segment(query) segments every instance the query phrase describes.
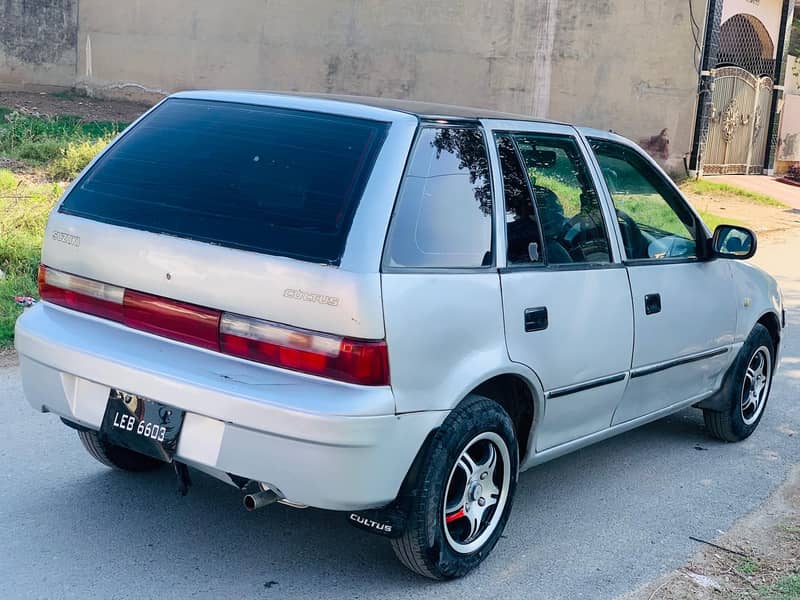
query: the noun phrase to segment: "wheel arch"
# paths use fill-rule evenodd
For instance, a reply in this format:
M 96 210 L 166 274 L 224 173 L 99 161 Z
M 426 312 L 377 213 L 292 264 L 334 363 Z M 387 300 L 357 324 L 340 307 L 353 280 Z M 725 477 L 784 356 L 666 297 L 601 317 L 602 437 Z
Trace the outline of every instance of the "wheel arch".
M 781 339 L 781 324 L 780 319 L 774 311 L 770 310 L 762 314 L 759 318 L 756 323 L 765 327 L 769 333 L 773 341 L 773 356 L 776 360 L 774 360 L 772 368 L 773 372 L 777 366 L 777 358 Z
M 533 451 L 535 429 L 544 413 L 544 393 L 539 379 L 533 372 L 527 373 L 521 372 L 521 369 L 507 369 L 503 371 L 486 375 L 478 381 L 470 385 L 450 410 L 454 409 L 471 395 L 480 395 L 494 400 L 504 408 L 511 418 L 518 438 L 519 462 L 520 466 Z M 417 473 L 427 457 L 430 444 L 439 427 L 431 430 L 419 449 L 404 479 L 399 496 L 401 498 L 406 494 L 413 483 Z
M 540 385 L 535 385 L 530 379 L 518 373 L 508 372 L 494 375 L 474 387 L 466 397 L 473 394 L 489 398 L 500 404 L 512 419 L 517 437 L 519 454 L 519 464 L 523 463 L 533 447 L 532 443 L 535 426 L 544 413 L 543 396 Z

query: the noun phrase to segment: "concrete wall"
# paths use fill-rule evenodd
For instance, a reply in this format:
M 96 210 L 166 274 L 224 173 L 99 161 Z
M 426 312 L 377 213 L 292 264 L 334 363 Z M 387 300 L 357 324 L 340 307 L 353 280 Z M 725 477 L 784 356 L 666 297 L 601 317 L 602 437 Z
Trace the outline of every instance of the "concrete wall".
M 611 129 L 648 147 L 652 154 L 663 161 L 669 156 L 668 167 L 675 171 L 683 170 L 683 156 L 690 151 L 697 97 L 698 74 L 694 62 L 696 53 L 687 2 L 608 0 L 582 2 L 562 0 L 559 5 L 557 34 L 553 54 L 550 111 L 552 118 L 578 121 L 604 129 Z M 695 18 L 700 28 L 701 45 L 706 3 L 695 0 Z M 666 139 L 669 143 L 665 152 Z
M 78 0 L 1 0 L 0 5 L 0 84 L 15 84 L 20 86 L 43 85 L 63 85 L 74 79 L 77 60 Z
M 690 147 L 698 77 L 693 62 L 694 43 L 687 2 L 605 0 L 411 0 L 406 2 L 287 0 L 80 0 L 79 23 L 73 51 L 78 58 L 71 71 L 62 54 L 54 53 L 53 63 L 36 59 L 14 72 L 0 71 L 0 83 L 43 81 L 82 86 L 98 94 L 136 96 L 192 88 L 236 88 L 313 91 L 388 96 L 473 105 L 555 118 L 613 130 L 652 144 L 654 154 L 677 166 Z M 70 23 L 77 0 L 4 0 L 7 5 L 62 5 Z M 694 0 L 696 21 L 702 31 L 705 6 L 703 0 Z

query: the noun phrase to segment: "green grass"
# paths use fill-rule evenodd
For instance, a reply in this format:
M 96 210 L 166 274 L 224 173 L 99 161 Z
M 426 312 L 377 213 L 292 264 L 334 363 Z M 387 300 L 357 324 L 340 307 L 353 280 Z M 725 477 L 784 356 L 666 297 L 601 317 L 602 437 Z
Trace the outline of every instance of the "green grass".
M 800 600 L 800 574 L 788 576 L 780 580 L 776 586 L 773 596 L 776 600 Z
M 15 296 L 37 296 L 37 275 L 42 237 L 48 214 L 63 189 L 57 184 L 27 184 L 8 170 L 0 170 L 0 270 L 4 273 L 0 280 L 0 347 L 8 345 L 12 341 L 14 324 L 22 310 L 14 301 Z
M 86 157 L 86 148 L 90 148 L 96 153 L 124 128 L 124 124 L 113 122 L 82 122 L 79 118 L 67 116 L 49 117 L 38 117 L 6 109 L 0 107 L 0 155 L 19 160 L 32 167 L 49 166 L 58 161 L 61 166 L 52 170 L 63 180 L 74 178 L 89 160 L 84 160 L 82 164 L 75 160 L 75 156 Z
M 782 208 L 787 208 L 787 205 L 772 197 L 767 195 L 743 189 L 731 184 L 714 182 L 707 179 L 699 179 L 695 180 L 686 180 L 680 186 L 685 193 L 692 193 L 701 195 L 724 196 L 734 196 L 758 204 Z
M 49 183 L 32 184 L 8 170 L 0 170 L 0 289 L 0 347 L 9 345 L 13 338 L 14 323 L 22 310 L 14 301 L 15 296 L 36 296 L 36 281 L 42 238 L 48 214 L 63 189 L 59 182 L 73 179 L 98 152 L 125 126 L 120 122 L 82 122 L 77 116 L 39 117 L 0 107 L 0 156 L 20 161 Z
M 70 142 L 50 163 L 47 168 L 48 175 L 57 181 L 67 181 L 75 178 L 83 169 L 107 144 L 106 139 L 99 139 L 94 141 L 88 140 L 77 142 Z
M 800 574 L 794 574 L 782 577 L 775 585 L 758 589 L 756 598 L 760 600 L 800 600 Z
M 715 230 L 717 226 L 722 224 L 733 225 L 748 227 L 747 224 L 740 220 L 707 212 L 702 210 L 697 212 L 699 212 L 700 216 L 711 232 Z
M 750 575 L 754 574 L 758 571 L 760 567 L 759 563 L 754 560 L 747 558 L 742 561 L 738 564 L 736 568 L 738 572 L 743 574 Z

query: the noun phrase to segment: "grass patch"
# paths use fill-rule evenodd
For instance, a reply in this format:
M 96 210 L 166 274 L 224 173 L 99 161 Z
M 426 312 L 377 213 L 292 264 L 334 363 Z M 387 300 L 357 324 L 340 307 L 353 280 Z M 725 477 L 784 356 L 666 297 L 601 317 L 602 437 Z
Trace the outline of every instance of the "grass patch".
M 15 296 L 37 296 L 37 275 L 42 237 L 48 214 L 63 189 L 57 184 L 27 184 L 8 170 L 0 170 L 0 270 L 3 274 L 0 278 L 0 347 L 9 345 L 13 338 L 14 323 L 22 310 L 14 301 Z
M 103 138 L 95 141 L 70 142 L 51 162 L 48 166 L 47 171 L 51 178 L 58 181 L 64 181 L 74 179 L 93 158 L 106 146 L 107 142 Z
M 32 184 L 7 170 L 0 170 L 0 283 L 0 349 L 12 342 L 14 324 L 22 309 L 14 301 L 15 296 L 37 296 L 37 275 L 42 237 L 49 212 L 64 189 L 59 183 Z M 77 117 L 64 116 L 44 117 L 0 107 L 0 157 L 7 157 L 21 162 L 52 181 L 59 182 L 73 179 L 109 141 L 123 129 L 125 124 L 113 122 L 83 122 Z
M 800 600 L 800 574 L 795 574 L 781 579 L 776 586 L 773 596 L 776 600 Z
M 77 117 L 64 116 L 50 117 L 40 117 L 0 108 L 0 155 L 19 160 L 33 167 L 45 165 L 66 157 L 72 160 L 83 152 L 84 148 L 91 147 L 98 151 L 124 128 L 124 124 L 113 122 L 83 122 Z M 59 169 L 58 172 L 74 177 L 83 167 L 77 169 L 73 166 L 69 169 Z
M 760 567 L 759 563 L 754 560 L 747 558 L 740 562 L 736 567 L 737 571 L 743 574 L 750 575 L 754 574 L 758 571 Z
M 680 186 L 681 190 L 685 193 L 689 193 L 701 195 L 720 196 L 734 196 L 757 204 L 782 208 L 787 208 L 787 205 L 772 197 L 767 195 L 743 189 L 731 184 L 714 182 L 707 179 L 685 180 Z
M 740 220 L 703 211 L 698 211 L 699 215 L 710 230 L 713 233 L 717 226 L 722 224 L 733 225 L 748 227 L 748 225 Z

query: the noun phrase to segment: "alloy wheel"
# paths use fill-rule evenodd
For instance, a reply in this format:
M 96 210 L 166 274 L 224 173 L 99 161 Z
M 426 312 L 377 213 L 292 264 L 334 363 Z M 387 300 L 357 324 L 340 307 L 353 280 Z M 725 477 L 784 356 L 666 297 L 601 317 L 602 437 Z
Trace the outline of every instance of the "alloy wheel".
M 746 425 L 752 425 L 760 416 L 766 403 L 772 371 L 770 350 L 765 346 L 760 346 L 752 355 L 745 374 L 742 390 L 740 408 L 743 421 Z
M 511 475 L 509 450 L 503 438 L 493 432 L 484 432 L 473 438 L 464 448 L 450 473 L 446 489 L 443 508 L 445 537 L 454 551 L 464 554 L 478 550 L 493 533 L 501 519 L 507 501 Z

